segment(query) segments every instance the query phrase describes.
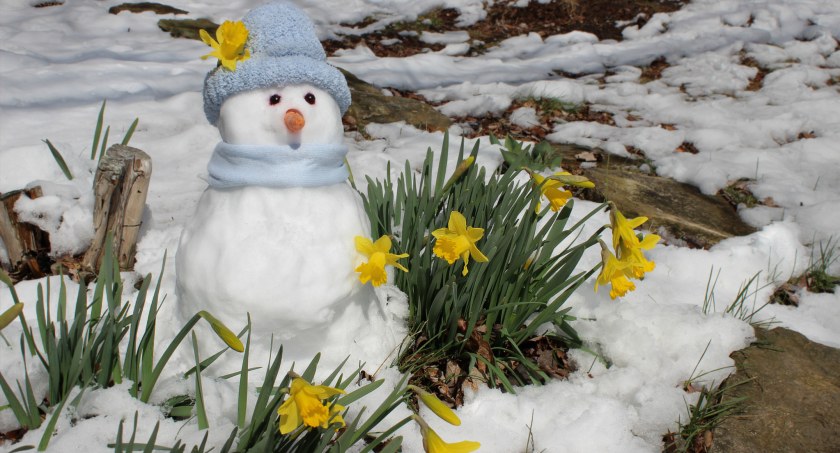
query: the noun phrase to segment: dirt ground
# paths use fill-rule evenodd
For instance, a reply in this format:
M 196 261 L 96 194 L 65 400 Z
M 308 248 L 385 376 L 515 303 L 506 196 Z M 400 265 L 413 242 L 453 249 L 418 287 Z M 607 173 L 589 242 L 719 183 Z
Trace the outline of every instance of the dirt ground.
M 435 9 L 420 16 L 416 21 L 395 23 L 382 30 L 358 36 L 344 35 L 341 40 L 331 40 L 323 43 L 329 55 L 339 49 L 353 48 L 362 42 L 378 56 L 404 57 L 429 50 L 440 50 L 443 46 L 439 44 L 430 44 L 420 41 L 419 33 L 425 31 L 439 33 L 448 31 L 465 30 L 470 34 L 473 43 L 467 56 L 480 54 L 500 41 L 518 35 L 533 32 L 545 37 L 577 30 L 593 33 L 601 39 L 622 40 L 621 28 L 631 24 L 643 26 L 654 13 L 675 11 L 688 2 L 681 0 L 554 0 L 544 4 L 533 0 L 525 7 L 513 7 L 514 0 L 499 0 L 487 8 L 487 18 L 466 28 L 456 26 L 458 11 L 451 9 Z M 366 21 L 358 24 L 344 24 L 351 27 L 363 27 L 371 22 Z

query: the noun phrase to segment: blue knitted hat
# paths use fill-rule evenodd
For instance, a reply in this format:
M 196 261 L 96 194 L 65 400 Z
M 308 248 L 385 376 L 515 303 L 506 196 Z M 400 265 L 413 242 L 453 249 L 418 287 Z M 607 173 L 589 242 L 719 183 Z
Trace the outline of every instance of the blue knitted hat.
M 247 47 L 252 54 L 249 59 L 237 63 L 235 72 L 220 66 L 209 72 L 205 80 L 203 95 L 205 115 L 211 124 L 217 124 L 221 106 L 228 97 L 241 92 L 275 86 L 281 87 L 297 84 L 310 84 L 331 94 L 343 115 L 351 104 L 351 95 L 345 78 L 340 71 L 326 62 L 326 55 L 317 37 L 313 23 L 301 10 L 289 3 L 270 3 L 251 10 L 242 20 L 249 32 Z

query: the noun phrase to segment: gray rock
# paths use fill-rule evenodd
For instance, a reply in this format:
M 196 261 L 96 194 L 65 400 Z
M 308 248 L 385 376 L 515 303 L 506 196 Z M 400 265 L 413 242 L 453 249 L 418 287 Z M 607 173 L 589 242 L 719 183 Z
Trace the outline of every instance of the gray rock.
M 452 122 L 448 117 L 442 114 L 426 103 L 410 98 L 384 95 L 380 89 L 363 81 L 347 71 L 342 70 L 348 82 L 353 102 L 344 117 L 345 123 L 355 126 L 358 130 L 363 131 L 365 126 L 370 123 L 386 123 L 403 121 L 417 128 L 429 131 L 434 130 L 442 131 L 448 129 Z
M 639 170 L 640 161 L 608 156 L 594 166 L 582 165 L 580 171 L 597 185 L 593 191 L 583 195 L 599 201 L 605 198 L 615 203 L 627 217 L 646 216 L 650 220 L 643 227 L 655 232 L 662 226 L 672 237 L 694 246 L 707 248 L 724 239 L 752 233 L 755 229 L 743 222 L 735 210 L 721 197 L 703 195 L 696 187 Z M 554 145 L 555 150 L 563 156 L 563 166 L 568 170 L 577 167 L 576 156 L 587 149 L 568 145 Z
M 123 11 L 128 11 L 133 13 L 152 12 L 156 14 L 188 14 L 188 11 L 182 10 L 171 6 L 153 2 L 142 2 L 138 3 L 125 3 L 109 8 L 109 14 L 118 14 Z
M 177 38 L 185 38 L 189 39 L 200 40 L 200 30 L 204 28 L 211 36 L 215 36 L 216 31 L 219 25 L 208 19 L 203 18 L 197 19 L 162 19 L 158 21 L 158 25 L 161 30 L 170 33 L 171 36 Z
M 747 397 L 741 412 L 725 420 L 714 432 L 713 453 L 840 453 L 840 350 L 812 342 L 799 333 L 783 328 L 769 330 L 757 329 L 758 341 L 748 348 L 732 354 L 738 371 L 723 384 L 731 387 L 724 398 Z M 738 386 L 734 383 L 750 380 Z

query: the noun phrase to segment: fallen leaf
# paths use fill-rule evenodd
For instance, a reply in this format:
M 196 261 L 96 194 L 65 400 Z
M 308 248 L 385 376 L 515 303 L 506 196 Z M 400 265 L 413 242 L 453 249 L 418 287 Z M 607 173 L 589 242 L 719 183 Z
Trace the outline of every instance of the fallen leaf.
M 580 161 L 587 162 L 597 162 L 598 160 L 598 156 L 594 153 L 590 151 L 584 151 L 586 152 L 582 152 L 575 155 L 575 158 Z

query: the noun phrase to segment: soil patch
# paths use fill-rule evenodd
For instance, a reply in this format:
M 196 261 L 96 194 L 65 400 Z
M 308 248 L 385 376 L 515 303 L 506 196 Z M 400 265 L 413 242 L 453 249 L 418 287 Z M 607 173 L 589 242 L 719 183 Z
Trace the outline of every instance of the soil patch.
M 423 14 L 415 22 L 402 22 L 389 25 L 385 29 L 362 35 L 345 35 L 339 40 L 327 40 L 323 45 L 330 56 L 339 49 L 353 48 L 362 43 L 380 57 L 404 57 L 424 52 L 440 50 L 444 45 L 424 43 L 419 37 L 423 31 L 439 33 L 448 31 L 465 30 L 470 34 L 470 49 L 466 56 L 478 55 L 507 38 L 535 32 L 544 38 L 550 36 L 578 30 L 594 34 L 601 39 L 622 40 L 621 30 L 628 25 L 643 26 L 654 13 L 676 11 L 688 2 L 681 0 L 559 0 L 542 3 L 533 0 L 523 7 L 514 6 L 517 0 L 501 0 L 487 7 L 487 18 L 467 27 L 457 27 L 458 12 L 453 9 L 436 9 Z M 361 27 L 371 23 L 366 21 L 355 25 Z
M 508 135 L 517 140 L 539 142 L 544 140 L 546 135 L 552 132 L 554 125 L 568 122 L 579 121 L 594 122 L 615 126 L 612 114 L 594 108 L 589 104 L 574 105 L 562 103 L 552 99 L 540 99 L 515 99 L 506 110 L 498 115 L 487 115 L 479 117 L 454 117 L 453 121 L 464 127 L 464 137 L 474 138 L 491 134 L 501 138 Z M 520 108 L 533 108 L 540 124 L 532 126 L 525 126 L 513 123 L 510 119 L 511 113 Z

